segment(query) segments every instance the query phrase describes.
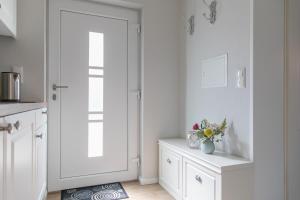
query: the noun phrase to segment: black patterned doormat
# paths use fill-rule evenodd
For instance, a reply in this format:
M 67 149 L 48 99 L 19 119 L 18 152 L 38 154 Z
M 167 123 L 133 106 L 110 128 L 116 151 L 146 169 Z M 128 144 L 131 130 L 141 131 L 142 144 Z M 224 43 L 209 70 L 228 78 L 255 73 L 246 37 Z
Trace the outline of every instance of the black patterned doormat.
M 121 183 L 112 183 L 110 184 L 106 184 L 95 186 L 81 188 L 65 190 L 61 192 L 61 199 L 64 200 L 116 200 L 125 199 L 129 198 Z

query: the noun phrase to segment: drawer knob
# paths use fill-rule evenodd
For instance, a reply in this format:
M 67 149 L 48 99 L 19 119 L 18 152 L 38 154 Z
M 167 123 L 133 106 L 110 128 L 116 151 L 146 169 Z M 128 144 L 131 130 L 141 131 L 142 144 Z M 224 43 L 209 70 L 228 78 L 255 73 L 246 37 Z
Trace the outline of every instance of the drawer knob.
M 43 132 L 42 134 L 36 135 L 36 138 L 43 139 Z
M 21 126 L 20 121 L 16 121 L 18 122 L 14 123 L 14 128 L 15 126 L 16 130 L 20 130 Z
M 197 174 L 195 178 L 197 182 L 198 181 L 201 185 L 202 184 L 202 180 L 200 176 L 198 175 Z
M 170 164 L 173 162 L 169 159 L 167 159 L 167 162 Z
M 6 131 L 10 134 L 11 133 L 13 128 L 12 125 L 13 124 L 9 124 L 6 126 L 0 126 L 0 131 Z

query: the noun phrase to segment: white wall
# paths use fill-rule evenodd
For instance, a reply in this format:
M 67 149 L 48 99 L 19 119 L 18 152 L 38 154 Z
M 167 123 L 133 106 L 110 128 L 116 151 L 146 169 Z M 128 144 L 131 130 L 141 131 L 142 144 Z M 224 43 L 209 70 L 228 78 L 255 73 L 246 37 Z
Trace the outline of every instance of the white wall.
M 250 1 L 230 0 L 232 1 L 218 1 L 217 18 L 216 24 L 212 25 L 201 15 L 209 11 L 202 0 L 185 0 L 182 5 L 183 11 L 182 24 L 187 23 L 188 18 L 194 14 L 195 16 L 195 33 L 191 36 L 185 32 L 182 34 L 184 42 L 182 47 L 184 56 L 183 57 L 181 73 L 182 91 L 181 96 L 186 98 L 181 98 L 182 115 L 181 122 L 181 133 L 191 129 L 193 124 L 206 118 L 214 122 L 221 122 L 226 117 L 229 123 L 228 133 L 223 142 L 219 147 L 228 152 L 246 157 L 249 157 L 250 142 L 249 123 L 250 117 L 249 113 L 250 109 L 250 84 L 249 80 L 250 68 Z M 228 88 L 201 89 L 201 60 L 218 56 L 228 52 Z M 238 68 L 246 68 L 247 72 L 247 89 L 236 89 L 236 72 Z M 184 30 L 183 25 L 180 29 Z
M 284 156 L 283 139 L 284 119 L 283 115 L 284 109 L 284 0 L 219 1 L 219 14 L 216 24 L 212 26 L 203 20 L 201 15 L 203 11 L 202 1 L 194 0 L 184 1 L 182 22 L 186 20 L 192 13 L 196 13 L 196 31 L 194 36 L 183 37 L 184 41 L 181 52 L 186 54 L 182 57 L 181 82 L 182 96 L 187 96 L 181 99 L 181 112 L 185 113 L 181 119 L 184 123 L 180 126 L 182 131 L 189 129 L 193 123 L 200 120 L 204 117 L 214 121 L 219 121 L 226 115 L 230 122 L 234 123 L 234 128 L 228 130 L 235 135 L 236 140 L 224 149 L 253 159 L 255 163 L 254 176 L 254 200 L 284 200 Z M 212 57 L 229 51 L 229 88 L 205 90 L 200 88 L 200 78 L 199 69 L 201 59 Z M 234 88 L 234 75 L 235 69 L 243 66 L 247 68 L 247 89 L 239 90 Z M 240 148 L 234 148 L 237 143 Z M 296 178 L 291 180 L 295 182 Z
M 283 105 L 284 93 L 283 87 L 284 83 L 284 0 L 252 0 L 253 4 L 253 11 L 252 15 L 253 27 L 253 50 L 251 54 L 253 54 L 253 84 L 252 90 L 254 98 L 250 101 L 253 107 L 252 125 L 253 129 L 253 153 L 255 165 L 254 173 L 255 200 L 284 200 L 284 176 L 283 125 L 284 120 L 283 115 L 284 109 Z
M 150 182 L 157 180 L 158 176 L 158 145 L 157 143 L 159 138 L 174 137 L 179 136 L 179 65 L 180 56 L 179 47 L 179 10 L 180 0 L 134 0 L 143 5 L 144 51 L 143 86 L 143 109 L 142 124 L 143 128 L 141 141 L 141 157 L 142 161 L 141 172 L 141 181 Z
M 0 37 L 0 71 L 10 71 L 10 66 L 16 65 L 17 66 L 24 66 L 24 83 L 22 87 L 21 99 L 29 101 L 43 101 L 45 89 L 44 78 L 45 69 L 44 60 L 44 13 L 45 7 L 44 0 L 18 0 L 17 7 L 17 38 L 16 40 L 6 37 Z
M 299 171 L 300 167 L 300 147 L 299 143 L 300 139 L 300 56 L 300 25 L 299 21 L 300 17 L 300 0 L 287 0 L 287 13 L 288 17 L 287 24 L 287 85 L 288 100 L 287 103 L 288 107 L 287 124 L 287 156 L 287 184 L 288 188 L 287 193 L 288 200 L 295 200 L 299 199 L 300 175 Z

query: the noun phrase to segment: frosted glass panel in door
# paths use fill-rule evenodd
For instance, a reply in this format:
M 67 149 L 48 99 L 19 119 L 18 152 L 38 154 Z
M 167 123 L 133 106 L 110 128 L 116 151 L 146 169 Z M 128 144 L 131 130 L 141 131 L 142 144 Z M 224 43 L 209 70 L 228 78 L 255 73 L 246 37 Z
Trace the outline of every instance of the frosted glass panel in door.
M 91 32 L 89 32 L 89 66 L 92 67 L 103 67 L 104 57 L 104 37 L 103 33 Z
M 122 171 L 126 171 L 128 166 L 127 121 L 127 95 L 128 91 L 127 86 L 127 21 L 82 14 L 73 12 L 61 11 L 61 48 L 60 85 L 69 85 L 69 89 L 61 90 L 61 100 L 60 104 L 61 114 L 61 178 L 76 177 L 80 176 L 98 174 Z
M 89 77 L 89 111 L 92 112 L 103 112 L 103 99 L 104 95 L 103 90 L 103 78 L 93 77 Z

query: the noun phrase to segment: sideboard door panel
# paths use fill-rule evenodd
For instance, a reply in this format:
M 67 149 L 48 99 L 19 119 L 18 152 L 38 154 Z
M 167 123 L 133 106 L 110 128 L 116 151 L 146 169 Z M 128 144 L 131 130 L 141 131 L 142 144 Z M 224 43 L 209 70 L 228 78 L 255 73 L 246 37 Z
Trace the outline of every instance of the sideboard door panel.
M 187 160 L 184 160 L 184 178 L 183 182 L 184 188 L 184 199 L 187 200 L 215 200 L 215 186 L 216 182 L 215 177 L 209 175 L 192 162 Z

